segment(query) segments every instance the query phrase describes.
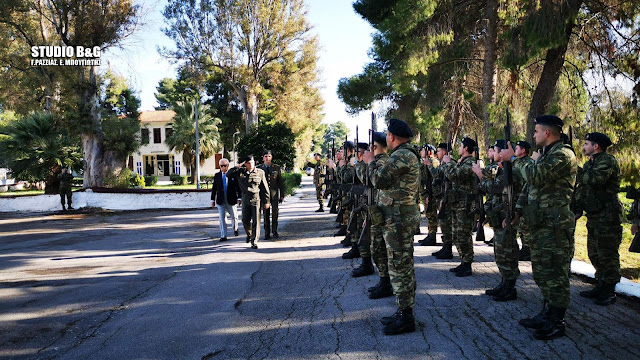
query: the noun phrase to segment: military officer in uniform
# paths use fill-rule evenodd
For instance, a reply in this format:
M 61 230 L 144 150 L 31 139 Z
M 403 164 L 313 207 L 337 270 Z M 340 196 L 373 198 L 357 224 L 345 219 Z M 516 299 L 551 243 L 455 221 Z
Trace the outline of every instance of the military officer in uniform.
M 326 166 L 322 160 L 322 155 L 319 153 L 315 153 L 314 155 L 316 163 L 314 169 L 314 173 L 313 180 L 316 190 L 316 196 L 319 204 L 319 208 L 314 212 L 324 212 L 324 192 L 323 188 L 325 180 L 326 172 Z
M 432 246 L 436 245 L 436 239 L 438 224 L 437 214 L 438 204 L 435 200 L 433 184 L 434 179 L 430 167 L 437 168 L 439 165 L 439 161 L 435 156 L 436 149 L 431 144 L 426 144 L 421 151 L 422 158 L 424 159 L 421 163 L 421 184 L 422 192 L 421 196 L 425 205 L 425 215 L 427 220 L 428 234 L 425 238 L 419 241 L 420 245 L 425 246 Z M 428 161 L 430 165 L 426 165 Z
M 242 193 L 242 197 L 239 201 L 242 207 L 242 220 L 243 226 L 247 235 L 247 243 L 251 242 L 251 249 L 258 249 L 257 243 L 260 236 L 260 214 L 262 206 L 265 210 L 270 208 L 270 197 L 269 186 L 265 177 L 264 171 L 256 167 L 253 157 L 247 156 L 240 160 L 237 167 L 228 171 L 227 177 L 234 177 L 238 180 L 238 184 Z
M 440 166 L 436 167 L 430 159 L 425 159 L 425 162 L 433 177 L 433 186 L 434 196 L 438 208 L 438 221 L 442 234 L 442 239 L 443 245 L 441 249 L 431 254 L 438 259 L 453 259 L 452 249 L 453 243 L 453 232 L 451 218 L 451 205 L 450 201 L 444 202 L 445 193 L 450 194 L 451 190 L 450 182 L 446 178 L 444 174 L 445 166 L 443 166 L 442 160 L 449 152 L 451 148 L 450 143 L 439 143 L 436 153 L 436 157 L 440 162 Z
M 369 164 L 372 183 L 379 192 L 379 208 L 385 222 L 383 236 L 386 244 L 389 263 L 389 273 L 392 286 L 397 298 L 398 311 L 393 315 L 382 319 L 384 326 L 384 334 L 393 335 L 415 331 L 415 322 L 413 312 L 415 297 L 416 283 L 413 253 L 413 238 L 416 227 L 420 220 L 420 213 L 416 202 L 419 195 L 420 185 L 420 155 L 408 142 L 413 135 L 412 131 L 404 121 L 396 119 L 390 119 L 388 127 L 386 141 L 391 153 L 386 161 L 376 161 L 373 153 L 365 152 L 365 162 Z
M 531 254 L 529 245 L 530 241 L 530 230 L 526 221 L 520 221 L 517 225 L 518 231 L 519 231 L 522 244 L 519 254 L 519 261 L 531 261 Z M 515 151 L 515 157 L 513 160 L 513 168 L 520 168 L 534 161 L 529 156 L 531 148 L 531 144 L 526 141 L 517 141 Z M 514 178 L 514 190 L 517 188 L 519 189 L 517 194 L 514 192 L 514 199 L 518 200 L 520 196 L 525 190 L 526 184 L 519 171 L 513 172 Z
M 266 240 L 270 239 L 270 233 L 275 238 L 279 238 L 278 229 L 279 204 L 284 200 L 284 182 L 282 176 L 282 171 L 280 166 L 272 162 L 273 158 L 273 154 L 271 150 L 265 150 L 263 153 L 263 163 L 257 166 L 259 169 L 263 170 L 270 190 L 270 207 L 264 210 L 264 222 L 265 238 Z
M 576 219 L 582 215 L 583 211 L 586 213 L 588 234 L 587 239 L 588 256 L 596 271 L 595 276 L 598 281 L 597 285 L 594 289 L 580 292 L 581 296 L 593 299 L 596 304 L 605 306 L 616 302 L 615 287 L 620 280 L 620 266 L 619 249 L 622 239 L 623 208 L 618 196 L 621 181 L 620 168 L 615 157 L 605 151 L 612 143 L 608 136 L 599 132 L 594 132 L 586 135 L 582 148 L 584 154 L 590 158 L 578 172 L 575 198 L 576 202 Z
M 519 320 L 520 325 L 535 330 L 534 337 L 540 340 L 550 340 L 565 335 L 565 314 L 570 302 L 570 283 L 569 279 L 570 265 L 574 250 L 575 217 L 570 208 L 578 168 L 574 152 L 561 138 L 563 121 L 555 115 L 544 115 L 536 118 L 534 138 L 536 144 L 541 150 L 532 154 L 533 163 L 514 169 L 520 172 L 527 185 L 527 202 L 522 211 L 531 231 L 531 257 L 534 280 L 541 290 L 543 299 L 543 310 L 533 317 Z M 509 161 L 516 153 L 508 147 L 503 155 L 504 160 Z
M 73 176 L 69 168 L 63 168 L 61 173 L 57 177 L 59 180 L 60 185 L 59 186 L 59 192 L 63 211 L 72 210 L 72 186 Z M 67 208 L 65 208 L 65 199 L 66 197 Z
M 472 170 L 472 166 L 475 162 L 473 155 L 477 145 L 473 139 L 465 137 L 462 141 L 459 147 L 458 152 L 461 157 L 458 163 L 451 161 L 451 157 L 447 155 L 443 159 L 445 166 L 445 175 L 452 184 L 452 193 L 448 200 L 451 204 L 452 208 L 451 213 L 453 233 L 453 241 L 457 248 L 461 261 L 460 265 L 454 268 L 450 269 L 458 277 L 472 276 L 472 264 L 474 257 L 472 235 L 474 224 L 474 218 L 469 216 L 477 193 L 477 183 L 476 176 Z

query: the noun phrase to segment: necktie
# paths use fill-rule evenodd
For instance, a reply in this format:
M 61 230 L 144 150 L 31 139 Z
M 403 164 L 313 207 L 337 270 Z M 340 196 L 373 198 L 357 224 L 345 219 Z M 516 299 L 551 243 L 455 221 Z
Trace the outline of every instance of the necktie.
M 225 195 L 226 197 L 227 189 L 227 182 L 226 173 L 224 173 L 222 174 L 223 182 L 223 187 Z

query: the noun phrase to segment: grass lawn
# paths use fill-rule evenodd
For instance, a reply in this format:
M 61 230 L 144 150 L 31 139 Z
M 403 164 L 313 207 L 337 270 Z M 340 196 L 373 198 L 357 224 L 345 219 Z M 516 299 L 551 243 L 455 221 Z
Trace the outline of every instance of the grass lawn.
M 146 186 L 145 189 L 149 189 L 168 190 L 193 190 L 197 189 L 195 184 L 189 184 L 187 185 L 162 185 Z M 206 185 L 205 185 L 201 183 L 201 189 L 207 189 Z
M 44 190 L 19 190 L 15 191 L 11 191 L 5 192 L 0 193 L 0 196 L 14 196 L 35 195 L 40 195 L 44 194 Z

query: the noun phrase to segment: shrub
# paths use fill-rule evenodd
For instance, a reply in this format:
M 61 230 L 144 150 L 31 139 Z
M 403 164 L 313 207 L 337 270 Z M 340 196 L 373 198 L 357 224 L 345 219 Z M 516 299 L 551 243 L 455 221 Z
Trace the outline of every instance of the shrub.
M 286 173 L 286 172 L 282 174 L 284 182 L 285 190 L 285 194 L 288 195 L 292 195 L 295 191 L 296 188 L 300 186 L 302 178 L 302 175 L 299 173 Z
M 144 176 L 145 186 L 153 186 L 157 184 L 158 178 L 157 176 L 153 175 L 151 176 Z
M 182 176 L 178 174 L 171 174 L 170 177 L 171 182 L 172 180 L 173 185 L 186 185 L 187 183 L 187 176 Z
M 104 177 L 104 186 L 108 188 L 131 188 L 132 186 L 131 179 L 133 175 L 132 171 L 128 168 L 123 168 L 118 175 L 113 170 L 109 169 L 106 173 Z
M 145 178 L 142 176 L 136 173 L 130 180 L 131 183 L 134 187 L 139 188 L 144 188 L 145 186 Z

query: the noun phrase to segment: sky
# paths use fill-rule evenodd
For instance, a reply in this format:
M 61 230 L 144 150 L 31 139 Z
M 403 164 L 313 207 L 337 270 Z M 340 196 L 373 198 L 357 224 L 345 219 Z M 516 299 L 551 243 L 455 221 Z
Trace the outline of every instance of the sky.
M 371 35 L 375 30 L 354 11 L 350 0 L 306 0 L 308 11 L 308 20 L 312 27 L 312 33 L 318 36 L 320 44 L 319 59 L 318 65 L 322 96 L 324 100 L 324 123 L 345 122 L 350 130 L 350 138 L 355 136 L 356 123 L 359 123 L 359 136 L 366 140 L 371 118 L 370 112 L 364 112 L 355 117 L 348 114 L 343 103 L 339 99 L 336 93 L 337 85 L 340 78 L 352 76 L 361 72 L 365 64 L 372 62 L 367 53 L 371 46 Z M 121 49 L 114 49 L 107 52 L 102 57 L 104 70 L 110 67 L 115 72 L 129 79 L 130 85 L 137 90 L 141 100 L 141 111 L 153 110 L 157 103 L 154 96 L 159 80 L 165 77 L 176 77 L 176 64 L 171 64 L 157 52 L 158 47 L 173 48 L 173 42 L 160 31 L 165 26 L 162 11 L 166 4 L 166 0 L 143 0 L 135 2 L 142 6 L 144 17 L 144 23 L 133 37 L 126 40 Z

